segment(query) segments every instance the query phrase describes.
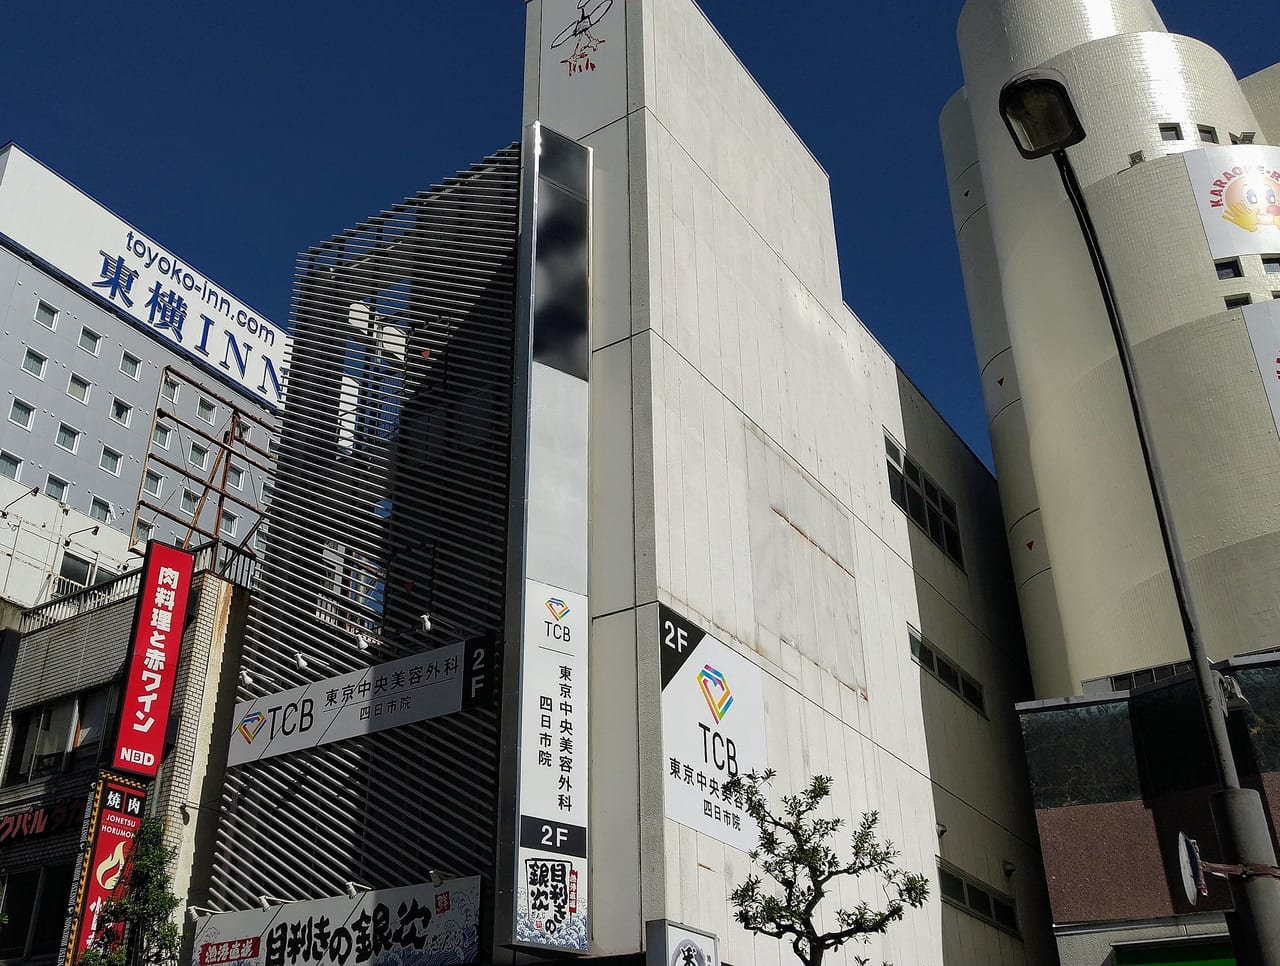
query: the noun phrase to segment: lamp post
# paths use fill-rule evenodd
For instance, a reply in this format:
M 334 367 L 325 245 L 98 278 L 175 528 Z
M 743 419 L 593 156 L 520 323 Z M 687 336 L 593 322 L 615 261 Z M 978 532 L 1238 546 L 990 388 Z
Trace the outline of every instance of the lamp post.
M 1129 342 L 1094 225 L 1066 149 L 1087 137 L 1061 75 L 1054 71 L 1041 69 L 1022 72 L 1005 84 L 999 95 L 999 111 L 1021 156 L 1030 160 L 1052 155 L 1086 243 L 1117 348 L 1193 670 L 1220 787 L 1211 797 L 1211 807 L 1227 859 L 1249 871 L 1229 879 L 1236 912 L 1235 921 L 1230 923 L 1233 944 L 1243 965 L 1280 966 L 1280 878 L 1275 878 L 1276 857 L 1260 796 L 1254 790 L 1242 788 L 1229 740 L 1225 703 L 1220 683 L 1210 665 L 1190 593 L 1190 585 L 1158 461 L 1151 444 L 1150 427 Z

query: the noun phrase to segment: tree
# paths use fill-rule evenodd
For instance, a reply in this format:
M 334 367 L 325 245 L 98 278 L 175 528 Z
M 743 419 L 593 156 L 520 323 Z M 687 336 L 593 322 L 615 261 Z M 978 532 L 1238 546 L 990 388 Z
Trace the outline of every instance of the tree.
M 171 966 L 177 962 L 180 943 L 180 931 L 172 917 L 181 902 L 170 890 L 171 880 L 170 867 L 175 851 L 164 844 L 164 826 L 159 820 L 151 818 L 143 821 L 135 837 L 117 894 L 105 903 L 99 915 L 99 928 L 93 942 L 80 958 L 79 966 Z
M 835 951 L 854 938 L 866 942 L 903 917 L 907 908 L 920 908 L 928 898 L 928 880 L 922 875 L 898 868 L 895 864 L 900 852 L 890 842 L 877 839 L 878 812 L 864 812 L 853 834 L 849 859 L 840 858 L 830 843 L 844 825 L 843 818 L 823 818 L 816 814 L 831 792 L 831 777 L 816 775 L 801 793 L 782 797 L 780 814 L 772 812 L 763 789 L 777 774 L 773 769 L 733 777 L 723 788 L 726 797 L 743 801 L 745 811 L 759 826 L 759 845 L 749 856 L 780 887 L 780 891 L 767 889 L 760 875 L 753 873 L 730 894 L 737 920 L 749 931 L 789 941 L 798 959 L 806 966 L 820 966 L 827 951 Z M 864 902 L 834 911 L 834 929 L 823 929 L 821 906 L 835 880 L 843 876 L 856 877 L 870 873 L 881 882 L 888 904 L 878 909 Z M 867 959 L 855 956 L 856 961 L 865 966 Z

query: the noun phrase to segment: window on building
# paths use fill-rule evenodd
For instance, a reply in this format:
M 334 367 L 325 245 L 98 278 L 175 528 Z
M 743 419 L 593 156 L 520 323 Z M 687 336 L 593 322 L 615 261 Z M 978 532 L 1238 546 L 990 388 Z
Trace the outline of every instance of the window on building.
M 56 583 L 57 596 L 61 596 L 81 590 L 90 585 L 90 579 L 94 568 L 92 562 L 68 552 L 64 552 L 60 564 L 59 576 Z
M 180 502 L 180 506 L 183 513 L 190 515 L 195 513 L 198 505 L 198 499 L 195 493 L 190 490 L 184 489 Z
M 41 958 L 58 951 L 65 917 L 66 898 L 71 886 L 75 866 L 67 862 L 54 862 L 43 867 L 10 872 L 0 871 L 0 908 L 5 914 L 9 924 L 0 928 L 0 958 L 20 960 L 28 950 L 32 959 Z
M 163 449 L 168 449 L 172 432 L 172 428 L 164 423 L 157 423 L 153 429 L 152 440 L 155 445 Z
M 1228 258 L 1214 261 L 1217 278 L 1221 280 L 1240 278 L 1244 275 L 1239 258 Z
M 261 504 L 264 508 L 272 502 L 274 495 L 274 484 L 269 480 L 264 480 L 261 487 Z
M 229 537 L 235 537 L 238 527 L 238 517 L 234 512 L 224 509 L 220 523 L 219 530 L 222 535 Z
M 267 542 L 267 528 L 260 523 L 253 536 L 253 548 L 255 552 L 260 554 L 265 553 Z
M 22 462 L 20 458 L 15 455 L 6 451 L 0 450 L 0 475 L 8 478 L 14 481 L 19 481 Z
M 163 485 L 163 479 L 161 475 L 154 471 L 149 470 L 144 474 L 143 487 L 144 493 L 157 498 L 161 496 Z
M 1251 296 L 1248 294 L 1238 294 L 1225 297 L 1224 302 L 1227 309 L 1235 309 L 1251 304 Z
M 163 379 L 161 392 L 162 398 L 171 404 L 176 404 L 178 399 L 179 391 L 179 383 L 171 377 L 167 376 Z
M 136 380 L 138 379 L 141 366 L 141 362 L 137 357 L 126 351 L 122 355 L 120 366 L 120 371 L 130 378 Z
M 90 503 L 89 516 L 96 521 L 104 523 L 109 523 L 111 514 L 111 504 L 107 501 L 99 497 L 93 497 Z
M 43 379 L 48 358 L 28 347 L 25 352 L 22 364 L 22 369 L 38 379 Z
M 1182 132 L 1180 124 L 1173 123 L 1169 124 L 1161 124 L 1157 127 L 1162 141 L 1178 141 L 1182 140 Z
M 103 738 L 109 723 L 109 716 L 115 705 L 115 688 L 110 684 L 77 694 L 62 696 L 42 704 L 17 711 L 12 715 L 12 749 L 4 781 L 5 785 L 24 783 L 73 770 L 96 765 L 101 754 Z
M 939 892 L 944 902 L 1015 936 L 1019 934 L 1015 901 L 1011 898 L 970 875 L 952 867 L 945 866 L 940 863 L 938 867 Z
M 1219 143 L 1219 138 L 1215 128 L 1207 125 L 1197 125 L 1197 133 L 1201 142 L 1215 144 Z
M 1280 274 L 1280 255 L 1263 255 L 1262 260 L 1264 271 L 1269 274 Z
M 249 424 L 239 420 L 236 424 L 236 439 L 240 442 L 247 443 L 251 441 L 252 428 Z
M 80 438 L 81 438 L 81 432 L 65 423 L 60 423 L 55 439 L 56 446 L 73 453 L 77 452 Z
M 243 468 L 234 464 L 228 466 L 227 482 L 229 487 L 239 490 L 242 489 L 243 477 L 244 473 Z
M 126 402 L 118 398 L 114 398 L 112 402 L 111 411 L 111 419 L 116 422 L 126 427 L 130 424 L 133 407 Z
M 110 448 L 104 445 L 101 450 L 99 464 L 100 468 L 107 472 L 117 476 L 119 475 L 122 458 L 121 454 Z
M 138 542 L 145 543 L 151 539 L 154 533 L 155 528 L 153 524 L 138 520 L 135 524 L 133 536 L 134 542 Z
M 207 467 L 209 451 L 206 447 L 198 443 L 192 442 L 189 451 L 189 462 L 196 467 L 203 470 Z
M 59 314 L 59 310 L 43 300 L 38 300 L 34 316 L 34 321 L 39 324 L 51 330 L 56 329 L 57 318 Z
M 975 709 L 985 715 L 985 700 L 983 686 L 973 677 L 961 669 L 952 661 L 944 656 L 914 628 L 908 627 L 909 646 L 913 659 L 950 690 Z
M 955 504 L 940 487 L 921 470 L 918 464 L 909 457 L 895 441 L 886 435 L 885 442 L 890 493 L 894 502 L 907 513 L 954 562 L 963 568 L 964 563 Z
M 47 496 L 60 502 L 64 502 L 69 489 L 69 484 L 65 481 L 51 474 L 47 476 L 44 492 Z
M 1184 673 L 1189 673 L 1192 668 L 1190 661 L 1181 661 L 1111 676 L 1108 680 L 1111 690 L 1115 692 L 1129 691 L 1135 688 Z
M 213 424 L 215 420 L 216 412 L 216 408 L 212 402 L 205 398 L 201 397 L 198 401 L 197 406 L 197 417 L 206 423 Z
M 100 335 L 86 327 L 82 327 L 78 342 L 79 346 L 86 351 L 94 355 L 98 355 L 102 339 Z
M 11 407 L 9 415 L 9 420 L 22 428 L 30 430 L 32 426 L 35 408 L 21 399 L 14 398 L 11 403 Z
M 90 395 L 91 383 L 82 377 L 74 373 L 70 376 L 68 384 L 67 394 L 78 401 L 87 404 Z

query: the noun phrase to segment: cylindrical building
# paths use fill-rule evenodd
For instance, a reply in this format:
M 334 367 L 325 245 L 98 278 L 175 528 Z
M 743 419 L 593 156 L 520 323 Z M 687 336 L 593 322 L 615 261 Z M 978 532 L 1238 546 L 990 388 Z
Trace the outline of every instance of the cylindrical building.
M 1259 359 L 1269 350 L 1255 342 L 1275 313 L 1268 303 L 1280 288 L 1280 232 L 1260 201 L 1253 232 L 1222 217 L 1230 204 L 1215 172 L 1280 167 L 1280 157 L 1258 118 L 1275 117 L 1274 86 L 1263 75 L 1243 87 L 1221 55 L 1197 40 L 1168 33 L 1150 0 L 968 0 L 957 31 L 967 86 L 946 107 L 941 120 L 955 219 L 1037 693 L 1044 698 L 1080 693 L 1086 682 L 1137 671 L 1155 678 L 1186 659 L 1186 649 L 1118 357 L 1087 251 L 1052 162 L 1021 159 L 997 111 L 998 91 L 1016 72 L 1046 66 L 1063 74 L 1088 136 L 1068 152 L 1085 192 L 1131 342 L 1207 645 L 1214 659 L 1275 646 L 1280 568 L 1280 445 Z

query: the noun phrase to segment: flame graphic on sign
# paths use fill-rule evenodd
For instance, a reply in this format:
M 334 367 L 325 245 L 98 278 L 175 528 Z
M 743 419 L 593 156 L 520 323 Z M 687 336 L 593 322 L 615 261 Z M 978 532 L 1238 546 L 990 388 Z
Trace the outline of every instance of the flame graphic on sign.
M 113 853 L 98 865 L 95 871 L 95 878 L 100 887 L 108 891 L 114 890 L 119 881 L 125 863 L 124 850 L 124 842 L 120 841 L 117 845 Z

